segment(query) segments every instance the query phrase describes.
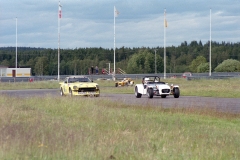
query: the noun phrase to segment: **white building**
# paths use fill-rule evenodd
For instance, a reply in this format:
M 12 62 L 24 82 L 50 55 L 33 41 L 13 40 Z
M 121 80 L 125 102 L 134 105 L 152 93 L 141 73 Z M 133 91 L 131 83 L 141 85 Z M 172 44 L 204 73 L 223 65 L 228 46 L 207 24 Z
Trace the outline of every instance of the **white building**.
M 31 75 L 31 68 L 9 68 L 4 66 L 0 66 L 0 77 L 30 77 Z

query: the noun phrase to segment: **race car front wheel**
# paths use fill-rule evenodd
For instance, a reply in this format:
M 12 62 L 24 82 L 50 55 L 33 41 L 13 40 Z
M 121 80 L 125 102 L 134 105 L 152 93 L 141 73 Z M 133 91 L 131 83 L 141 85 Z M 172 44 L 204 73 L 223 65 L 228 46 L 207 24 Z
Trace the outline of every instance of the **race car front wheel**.
M 74 96 L 73 95 L 71 88 L 69 88 L 69 92 L 70 96 Z
M 153 98 L 153 93 L 154 95 L 153 91 L 152 87 L 151 89 L 150 87 L 147 91 L 147 94 L 149 98 Z
M 179 88 L 174 88 L 174 98 L 179 98 L 180 94 L 180 92 Z
M 138 93 L 138 89 L 139 88 L 135 87 L 135 94 L 136 98 L 141 98 L 142 94 Z
M 96 94 L 95 97 L 99 97 L 100 95 L 100 91 L 99 89 L 99 94 Z
M 60 95 L 63 96 L 64 96 L 64 93 L 62 87 L 60 90 Z

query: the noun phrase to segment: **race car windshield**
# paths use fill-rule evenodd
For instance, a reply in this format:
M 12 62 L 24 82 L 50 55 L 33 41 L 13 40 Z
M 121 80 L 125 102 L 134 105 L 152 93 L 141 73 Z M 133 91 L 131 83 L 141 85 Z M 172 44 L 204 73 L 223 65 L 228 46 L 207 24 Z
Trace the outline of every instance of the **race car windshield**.
M 143 80 L 145 80 L 145 82 L 159 82 L 161 80 L 157 77 L 147 77 Z
M 71 78 L 69 79 L 69 83 L 80 82 L 90 82 L 92 81 L 88 78 L 84 77 L 85 78 Z

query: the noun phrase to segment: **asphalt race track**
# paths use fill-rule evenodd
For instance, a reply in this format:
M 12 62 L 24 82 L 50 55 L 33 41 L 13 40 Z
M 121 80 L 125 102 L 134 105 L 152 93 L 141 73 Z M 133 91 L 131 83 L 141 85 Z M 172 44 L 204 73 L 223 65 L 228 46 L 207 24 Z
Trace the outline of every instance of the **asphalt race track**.
M 96 97 L 96 98 L 100 98 L 109 99 L 118 102 L 119 102 L 120 99 L 122 103 L 139 106 L 151 106 L 168 108 L 173 107 L 192 107 L 207 108 L 211 108 L 217 110 L 217 111 L 235 113 L 240 114 L 240 98 L 221 98 L 205 97 L 183 96 L 178 97 L 180 98 L 175 98 L 171 96 L 166 97 L 168 98 L 154 97 L 151 99 L 144 95 L 140 98 L 135 98 L 134 92 L 133 94 L 101 94 L 100 97 Z M 30 89 L 28 90 L 2 90 L 0 91 L 0 95 L 6 95 L 19 97 L 26 98 L 30 98 L 34 96 L 38 96 L 43 97 L 47 95 L 50 96 L 54 96 L 52 97 L 59 96 L 60 98 L 60 94 L 58 89 Z M 84 98 L 88 98 L 86 97 L 81 97 Z

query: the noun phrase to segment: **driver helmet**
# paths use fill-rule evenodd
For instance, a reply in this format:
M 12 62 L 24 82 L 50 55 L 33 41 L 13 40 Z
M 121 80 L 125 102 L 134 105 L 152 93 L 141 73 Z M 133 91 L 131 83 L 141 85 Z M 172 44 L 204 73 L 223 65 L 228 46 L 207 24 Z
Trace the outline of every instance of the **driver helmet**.
M 144 83 L 146 83 L 150 81 L 150 79 L 149 78 L 145 78 L 144 81 Z

